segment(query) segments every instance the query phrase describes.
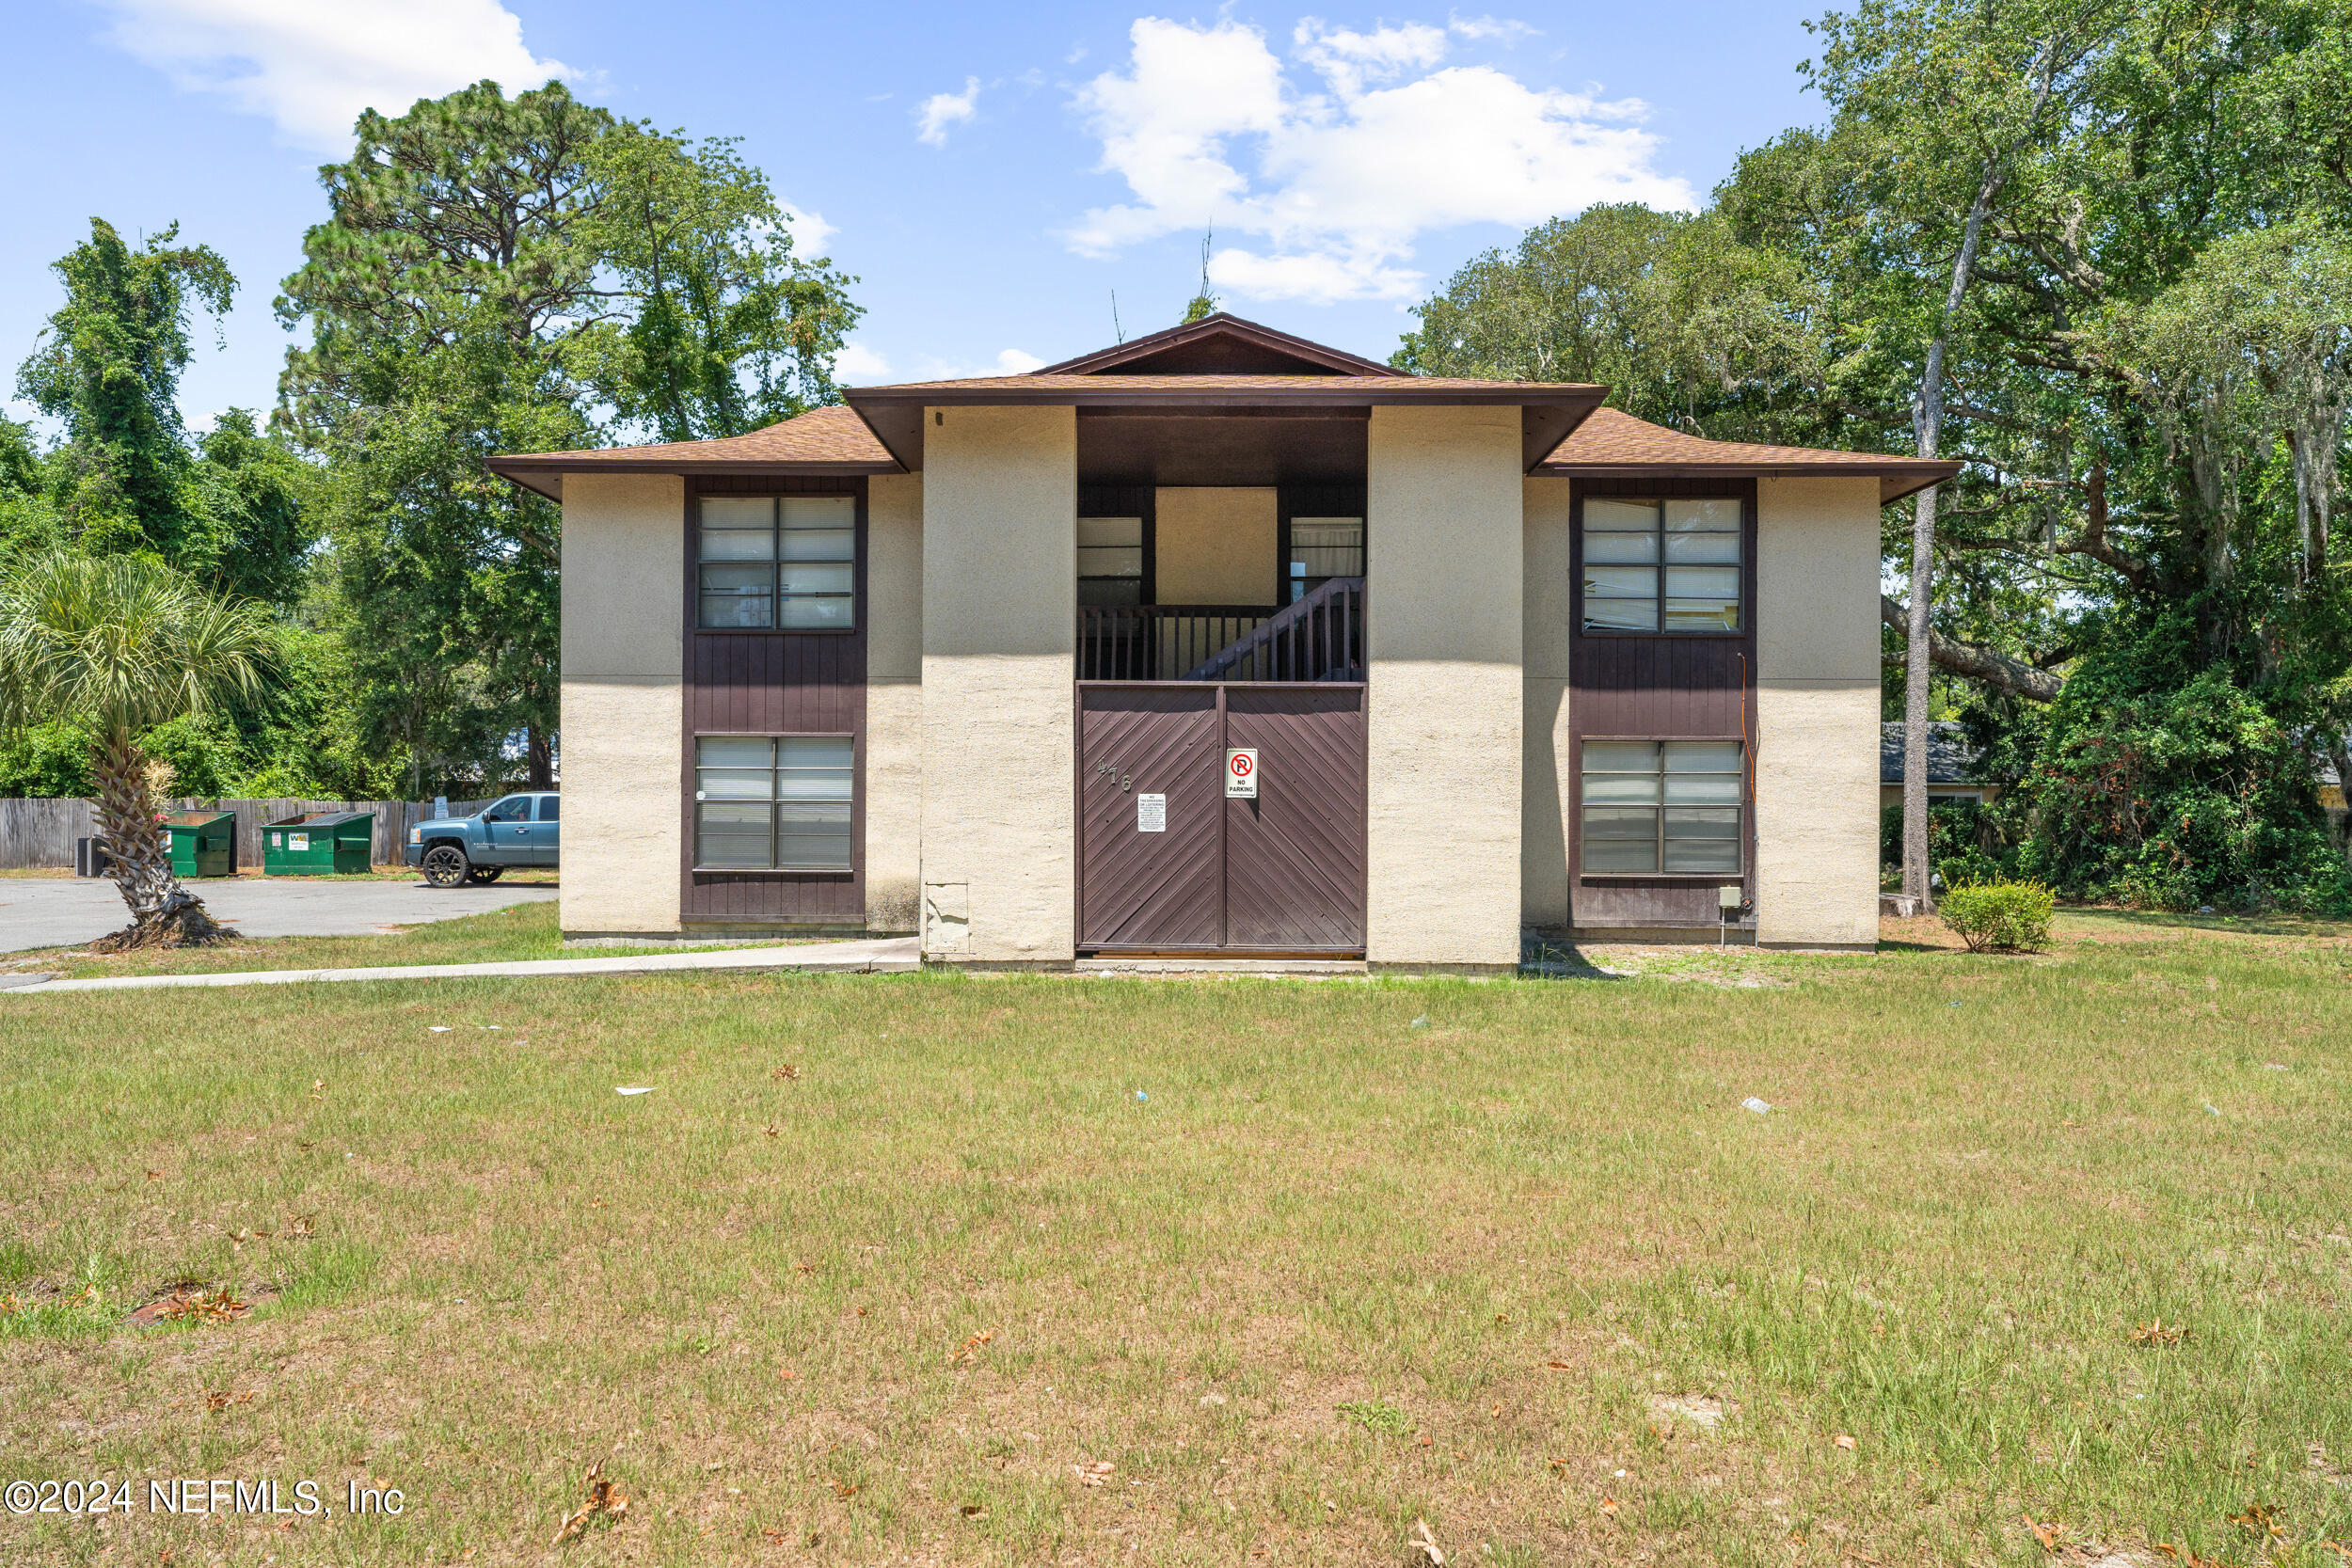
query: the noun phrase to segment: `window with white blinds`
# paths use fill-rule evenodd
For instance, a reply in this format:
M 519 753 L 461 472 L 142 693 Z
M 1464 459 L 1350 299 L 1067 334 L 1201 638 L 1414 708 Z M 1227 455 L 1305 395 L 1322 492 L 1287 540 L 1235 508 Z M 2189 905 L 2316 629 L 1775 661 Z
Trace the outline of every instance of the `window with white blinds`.
M 1742 869 L 1744 796 L 1741 743 L 1736 740 L 1682 741 L 1589 739 L 1582 742 L 1581 773 L 1581 869 L 1586 874 L 1677 874 L 1737 876 Z
M 703 869 L 852 870 L 851 830 L 854 779 L 853 736 L 702 736 L 696 739 L 694 864 Z
M 850 496 L 767 498 L 705 497 L 699 501 L 698 625 L 707 629 L 848 630 L 854 628 L 855 500 Z
M 1735 498 L 1656 499 L 1590 497 L 1582 501 L 1582 627 L 1588 632 L 1736 632 L 1741 629 L 1741 501 Z

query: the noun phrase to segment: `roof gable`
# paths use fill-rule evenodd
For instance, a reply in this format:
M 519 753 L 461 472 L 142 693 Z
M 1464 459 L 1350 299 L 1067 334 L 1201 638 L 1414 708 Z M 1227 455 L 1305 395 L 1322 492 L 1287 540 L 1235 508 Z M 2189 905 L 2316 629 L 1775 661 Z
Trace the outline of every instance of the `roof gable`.
M 1222 312 L 1043 368 L 1040 374 L 1312 374 L 1402 376 L 1393 368 Z

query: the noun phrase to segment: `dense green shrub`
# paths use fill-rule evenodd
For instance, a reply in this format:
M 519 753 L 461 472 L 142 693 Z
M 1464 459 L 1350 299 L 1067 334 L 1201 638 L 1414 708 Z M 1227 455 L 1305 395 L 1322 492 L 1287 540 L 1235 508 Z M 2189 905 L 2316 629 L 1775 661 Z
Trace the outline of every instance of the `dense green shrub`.
M 1989 882 L 1954 887 L 1944 893 L 1937 909 L 1946 926 L 1961 937 L 1970 951 L 2038 951 L 2049 944 L 2055 895 L 2049 888 L 2034 882 Z
M 2154 616 L 2139 626 L 2111 626 L 2070 671 L 2034 768 L 2015 796 L 2031 826 L 2018 859 L 2018 872 L 2048 882 L 2068 898 L 2170 910 L 2217 907 L 2334 913 L 2352 909 L 2352 874 L 2328 830 L 2304 735 L 2319 719 L 2312 692 L 2283 679 L 2257 685 L 2223 667 L 2203 663 L 2191 619 L 2181 614 Z
M 1991 812 L 1973 800 L 1931 800 L 1929 811 L 1930 864 L 1947 886 L 1997 879 L 2009 873 L 2010 853 L 1994 828 Z M 1883 869 L 1899 870 L 1901 864 L 1902 807 L 1899 801 L 1882 807 L 1881 846 Z

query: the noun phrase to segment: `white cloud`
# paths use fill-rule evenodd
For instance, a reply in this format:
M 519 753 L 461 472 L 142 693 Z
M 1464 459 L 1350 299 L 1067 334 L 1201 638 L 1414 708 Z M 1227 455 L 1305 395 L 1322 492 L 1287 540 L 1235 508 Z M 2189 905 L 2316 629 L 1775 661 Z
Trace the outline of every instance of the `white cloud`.
M 1537 36 L 1540 30 L 1527 24 L 1514 20 L 1498 19 L 1489 15 L 1471 18 L 1449 15 L 1448 29 L 1457 36 L 1473 40 L 1498 40 L 1507 44 L 1516 42 L 1521 39 Z
M 963 91 L 960 94 L 939 93 L 924 100 L 915 112 L 918 122 L 917 138 L 928 145 L 942 147 L 946 146 L 947 127 L 973 119 L 981 85 L 977 77 L 967 77 Z
M 579 75 L 559 61 L 538 57 L 524 44 L 520 20 L 496 0 L 399 0 L 399 4 L 325 4 L 315 0 L 100 0 L 114 15 L 106 39 L 186 90 L 220 94 L 243 111 L 270 119 L 284 140 L 338 156 L 349 151 L 353 123 L 364 108 L 398 116 L 420 98 L 437 97 L 487 77 L 513 92 Z
M 902 379 L 911 382 L 943 381 L 974 377 L 1025 374 L 1043 367 L 1045 359 L 1014 347 L 999 351 L 993 362 L 977 365 L 933 356 L 921 359 Z M 835 358 L 834 374 L 839 380 L 851 387 L 887 384 L 898 376 L 887 357 L 858 341 L 848 341 Z
M 850 386 L 887 384 L 892 374 L 885 356 L 853 339 L 845 343 L 835 357 L 834 371 L 836 379 Z
M 784 228 L 791 236 L 794 252 L 804 260 L 824 257 L 829 240 L 838 232 L 837 227 L 825 220 L 820 214 L 785 202 L 780 204 Z
M 1355 98 L 1368 82 L 1386 81 L 1412 67 L 1433 66 L 1444 56 L 1449 43 L 1444 30 L 1425 24 L 1380 25 L 1369 34 L 1343 29 L 1328 31 L 1318 19 L 1309 18 L 1298 23 L 1294 34 L 1295 54 L 1324 75 L 1342 98 Z
M 1065 236 L 1080 254 L 1105 256 L 1131 243 L 1205 227 L 1258 238 L 1259 248 L 1227 247 L 1211 258 L 1212 283 L 1254 297 L 1312 300 L 1409 297 L 1423 279 L 1408 263 L 1423 231 L 1479 222 L 1524 227 L 1608 199 L 1685 210 L 1696 204 L 1689 184 L 1652 168 L 1658 140 L 1640 127 L 1645 104 L 1531 87 L 1489 65 L 1446 65 L 1448 32 L 1427 24 L 1381 25 L 1366 33 L 1302 21 L 1293 38 L 1295 56 L 1311 76 L 1302 88 L 1256 28 L 1228 20 L 1205 26 L 1145 17 L 1132 24 L 1129 69 L 1097 76 L 1077 98 L 1103 147 L 1102 168 L 1123 178 L 1136 199 L 1088 213 Z M 1518 24 L 1453 22 L 1455 34 L 1496 38 Z

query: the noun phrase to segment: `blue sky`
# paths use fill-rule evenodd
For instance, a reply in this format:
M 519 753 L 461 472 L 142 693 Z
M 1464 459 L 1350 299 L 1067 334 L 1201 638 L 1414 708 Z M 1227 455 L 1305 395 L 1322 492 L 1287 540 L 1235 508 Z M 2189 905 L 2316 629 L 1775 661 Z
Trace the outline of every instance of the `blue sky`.
M 13 8 L 0 88 L 8 223 L 0 236 L 0 367 L 21 362 L 58 294 L 46 265 L 83 236 L 93 214 L 136 234 L 169 224 L 223 252 L 244 285 L 221 350 L 206 338 L 183 388 L 186 413 L 200 426 L 225 406 L 268 407 L 287 339 L 269 304 L 323 207 L 314 168 L 348 152 L 350 118 L 362 103 L 390 110 L 487 75 L 515 90 L 560 73 L 586 99 L 671 130 L 738 136 L 824 252 L 861 279 L 853 293 L 868 311 L 841 372 L 851 384 L 1027 368 L 1111 341 L 1113 293 L 1128 335 L 1172 324 L 1196 285 L 1203 227 L 1215 225 L 1214 278 L 1231 310 L 1379 358 L 1412 324 L 1406 309 L 1472 254 L 1596 199 L 1700 201 L 1743 149 L 1821 115 L 1798 75 L 1822 0 L 1360 10 L 1233 4 L 1204 11 L 1042 4 L 771 5 L 528 0 L 67 0 Z

